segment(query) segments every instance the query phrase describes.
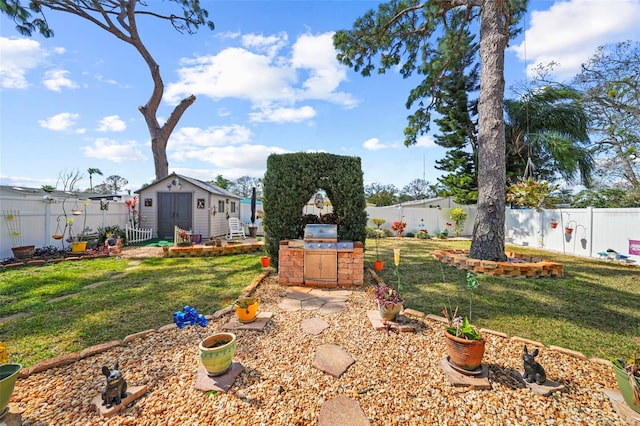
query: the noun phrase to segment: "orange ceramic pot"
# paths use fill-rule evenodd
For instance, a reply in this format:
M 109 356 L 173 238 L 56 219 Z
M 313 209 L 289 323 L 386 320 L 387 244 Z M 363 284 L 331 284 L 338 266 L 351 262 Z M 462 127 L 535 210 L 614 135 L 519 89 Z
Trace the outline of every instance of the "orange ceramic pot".
M 449 361 L 456 366 L 462 369 L 472 371 L 477 369 L 481 364 L 485 349 L 485 340 L 470 340 L 458 337 L 449 333 L 448 331 L 444 330 L 444 334 L 446 339 L 447 352 L 449 357 Z

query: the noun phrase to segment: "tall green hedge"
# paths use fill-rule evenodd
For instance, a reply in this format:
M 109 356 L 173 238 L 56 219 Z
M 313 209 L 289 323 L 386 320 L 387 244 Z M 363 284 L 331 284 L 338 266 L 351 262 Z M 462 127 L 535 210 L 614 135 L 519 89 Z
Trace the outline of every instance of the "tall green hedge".
M 334 213 L 339 216 L 338 239 L 365 242 L 366 234 L 365 229 L 367 218 L 362 169 L 360 158 L 323 153 L 293 153 L 289 154 L 271 154 L 267 160 L 267 168 L 263 182 L 263 208 L 264 214 L 263 223 L 266 233 L 266 249 L 276 266 L 278 259 L 279 241 L 301 238 L 299 222 L 304 207 L 318 189 L 324 190 L 332 203 Z

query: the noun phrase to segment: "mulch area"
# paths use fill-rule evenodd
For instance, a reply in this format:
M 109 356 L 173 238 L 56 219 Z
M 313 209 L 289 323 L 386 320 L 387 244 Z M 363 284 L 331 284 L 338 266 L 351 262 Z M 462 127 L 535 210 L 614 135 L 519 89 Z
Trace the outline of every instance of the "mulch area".
M 365 312 L 375 307 L 364 287 L 356 288 L 347 299 L 347 310 L 328 313 L 304 309 L 288 311 L 278 307 L 288 290 L 279 284 L 272 274 L 255 289 L 263 310 L 274 313 L 264 330 L 237 330 L 237 351 L 233 361 L 242 363 L 244 369 L 228 392 L 209 394 L 196 390 L 194 386 L 199 365 L 195 330 L 171 328 L 165 331 L 152 333 L 71 364 L 46 370 L 18 381 L 11 403 L 21 413 L 24 425 L 145 425 L 174 424 L 209 425 L 317 425 L 322 405 L 338 397 L 347 397 L 356 401 L 372 425 L 478 424 L 497 425 L 579 424 L 623 425 L 602 389 L 617 387 L 611 366 L 580 359 L 560 351 L 541 348 L 537 359 L 545 368 L 548 378 L 565 385 L 565 391 L 546 396 L 534 394 L 516 376 L 522 369 L 523 342 L 492 334 L 485 334 L 487 350 L 484 359 L 489 371 L 491 390 L 476 390 L 451 386 L 438 364 L 446 354 L 442 323 L 428 319 L 416 320 L 416 332 L 397 333 L 374 330 Z M 108 419 L 100 417 L 89 402 L 104 389 L 103 365 L 112 366 L 117 360 L 129 386 L 148 386 L 148 393 Z M 313 366 L 317 347 L 329 344 L 338 345 L 356 361 L 338 379 L 323 372 Z M 330 326 L 315 337 L 304 331 L 301 323 L 319 317 Z M 209 322 L 203 334 L 220 331 L 229 318 L 223 317 Z M 138 251 L 126 255 L 141 256 Z M 366 285 L 372 281 L 366 273 Z

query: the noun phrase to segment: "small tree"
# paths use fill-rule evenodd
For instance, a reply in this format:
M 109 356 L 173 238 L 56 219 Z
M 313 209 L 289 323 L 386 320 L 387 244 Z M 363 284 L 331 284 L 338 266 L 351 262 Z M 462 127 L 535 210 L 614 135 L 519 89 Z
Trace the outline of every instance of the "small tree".
M 464 227 L 465 222 L 467 217 L 467 212 L 461 208 L 457 207 L 451 211 L 450 217 L 454 222 L 454 232 L 456 237 L 459 237 Z

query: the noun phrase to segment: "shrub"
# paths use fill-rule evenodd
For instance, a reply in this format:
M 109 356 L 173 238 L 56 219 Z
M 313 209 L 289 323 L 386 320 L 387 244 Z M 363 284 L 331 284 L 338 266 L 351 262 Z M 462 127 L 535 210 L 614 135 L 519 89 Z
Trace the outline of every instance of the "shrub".
M 408 232 L 404 234 L 405 237 L 410 238 L 414 238 L 415 236 L 416 235 L 412 232 Z

